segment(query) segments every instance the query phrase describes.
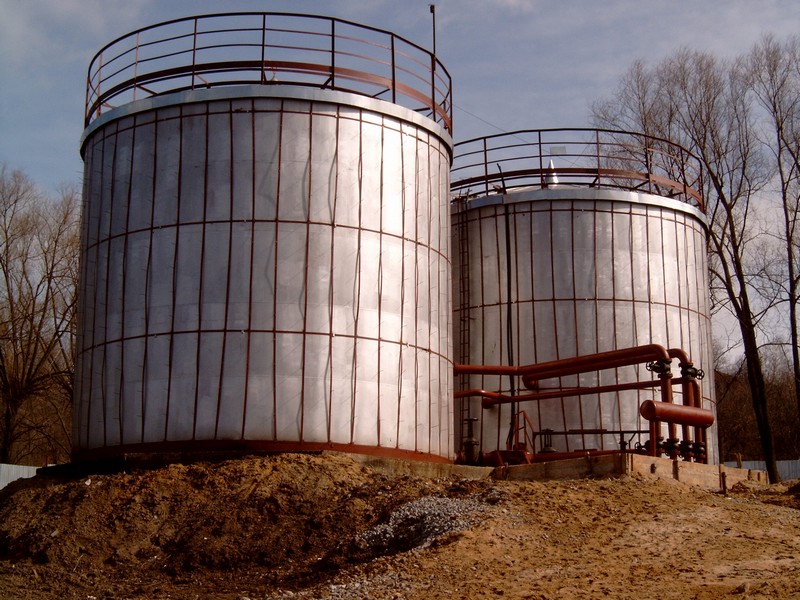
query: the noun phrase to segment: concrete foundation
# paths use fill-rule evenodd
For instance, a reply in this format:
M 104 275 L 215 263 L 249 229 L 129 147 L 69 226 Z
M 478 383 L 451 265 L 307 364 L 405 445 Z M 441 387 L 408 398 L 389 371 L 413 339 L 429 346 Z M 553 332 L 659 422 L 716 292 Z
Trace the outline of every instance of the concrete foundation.
M 749 469 L 740 469 L 717 465 L 711 465 L 632 454 L 619 454 L 594 456 L 526 465 L 507 466 L 497 468 L 492 476 L 498 479 L 515 480 L 542 480 L 575 479 L 590 477 L 608 477 L 617 475 L 629 475 L 655 479 L 672 479 L 691 485 L 714 491 L 725 491 L 740 481 L 749 481 L 765 485 L 769 483 L 766 472 Z
M 523 465 L 505 466 L 495 468 L 401 460 L 369 455 L 349 455 L 360 463 L 391 476 L 411 475 L 421 477 L 439 478 L 453 476 L 469 479 L 481 479 L 492 477 L 499 480 L 522 481 L 541 481 L 612 477 L 624 475 L 636 476 L 649 479 L 670 479 L 712 491 L 724 492 L 738 482 L 745 481 L 768 485 L 767 473 L 759 470 L 733 468 L 722 465 L 711 465 L 632 454 L 619 453 L 594 456 L 588 454 L 584 457 Z

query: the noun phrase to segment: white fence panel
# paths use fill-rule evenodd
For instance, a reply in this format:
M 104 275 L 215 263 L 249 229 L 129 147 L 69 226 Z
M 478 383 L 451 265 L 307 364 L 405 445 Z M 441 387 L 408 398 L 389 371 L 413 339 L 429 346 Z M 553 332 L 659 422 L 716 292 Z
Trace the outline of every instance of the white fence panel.
M 777 462 L 778 473 L 783 481 L 800 479 L 800 460 L 784 460 Z M 763 461 L 742 461 L 741 468 L 755 470 L 766 471 L 766 463 Z M 738 464 L 734 461 L 727 461 L 724 466 L 737 468 Z

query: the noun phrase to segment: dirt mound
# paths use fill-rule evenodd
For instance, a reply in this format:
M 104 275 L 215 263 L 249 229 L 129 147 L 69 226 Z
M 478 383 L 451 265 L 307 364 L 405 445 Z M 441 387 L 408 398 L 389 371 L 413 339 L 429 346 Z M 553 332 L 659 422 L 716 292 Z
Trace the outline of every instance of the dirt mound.
M 534 482 L 389 477 L 362 465 L 346 455 L 288 455 L 178 464 L 70 479 L 42 477 L 17 482 L 0 493 L 0 598 L 201 598 L 233 600 L 272 598 L 546 598 L 603 597 L 716 598 L 727 595 L 751 598 L 793 598 L 800 592 L 800 512 L 791 508 L 797 499 L 797 486 L 739 486 L 728 498 L 673 482 L 630 479 Z

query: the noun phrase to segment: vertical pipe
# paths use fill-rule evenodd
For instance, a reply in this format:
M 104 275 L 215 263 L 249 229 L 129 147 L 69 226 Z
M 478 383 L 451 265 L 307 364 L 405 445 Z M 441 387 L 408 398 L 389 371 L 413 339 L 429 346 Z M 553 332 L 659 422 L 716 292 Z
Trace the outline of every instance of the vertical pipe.
M 126 200 L 125 232 L 123 245 L 121 304 L 120 311 L 121 315 L 120 324 L 121 339 L 120 360 L 120 383 L 119 387 L 121 397 L 127 397 L 124 390 L 125 382 L 125 349 L 129 339 L 126 334 L 125 317 L 130 307 L 126 307 L 126 294 L 128 283 L 127 271 L 129 251 L 129 243 L 131 232 L 130 222 L 131 218 L 131 206 L 134 168 L 136 164 L 136 136 L 140 119 L 134 116 L 130 145 L 131 149 L 129 179 L 127 183 Z M 119 403 L 118 408 L 120 440 L 122 442 L 124 429 L 123 404 Z M 110 252 L 110 239 L 108 248 Z M 104 349 L 104 360 L 105 358 L 105 347 Z
M 334 276 L 335 260 L 336 227 L 333 226 L 330 233 L 330 257 L 328 267 L 329 278 L 328 299 L 328 355 L 327 360 L 328 384 L 328 403 L 326 409 L 326 438 L 329 443 L 332 438 L 334 373 L 333 375 L 334 335 L 334 298 L 335 280 Z M 334 174 L 332 194 L 331 223 L 336 225 L 338 215 L 337 211 L 339 194 L 338 184 L 339 180 L 339 159 L 341 116 L 341 107 L 337 106 L 335 118 L 335 133 L 334 138 L 335 148 L 333 161 L 334 165 Z M 380 396 L 378 402 L 378 412 L 380 415 Z M 379 295 L 381 282 L 379 268 Z M 380 320 L 379 322 L 379 338 L 380 336 Z
M 431 118 L 436 121 L 437 114 L 436 91 L 436 86 L 435 82 L 436 74 L 436 20 L 435 5 L 430 3 L 430 11 L 432 16 L 433 38 L 433 50 L 430 58 L 431 60 L 431 68 L 430 72 L 431 76 L 431 95 L 430 99 L 431 105 Z
M 687 406 L 694 407 L 695 405 L 694 390 L 690 378 L 683 374 L 681 384 L 682 388 L 683 404 Z M 682 425 L 682 437 L 685 442 L 691 442 L 690 429 L 688 425 Z M 699 441 L 699 438 L 696 433 L 698 428 L 695 428 L 695 440 Z
M 253 301 L 254 297 L 253 288 L 254 275 L 256 207 L 257 188 L 256 131 L 256 102 L 251 100 L 250 105 L 250 142 L 251 146 L 249 160 L 251 164 L 250 197 L 250 236 L 248 278 L 248 294 L 245 360 L 245 380 L 243 396 L 242 425 L 240 435 L 241 439 L 245 439 L 246 431 L 249 399 L 250 393 L 250 374 L 252 355 L 253 321 Z M 262 77 L 263 75 L 263 53 L 264 47 L 262 38 Z
M 119 144 L 119 131 L 116 127 L 112 157 L 111 179 L 108 198 L 110 211 L 109 218 L 109 224 L 113 215 L 114 195 L 116 191 L 117 174 L 116 170 L 117 152 Z M 109 279 L 111 260 L 111 241 L 110 236 L 106 241 L 105 289 L 104 294 L 105 298 L 104 315 L 107 332 L 109 297 Z M 100 241 L 102 219 L 98 214 L 97 231 L 95 239 L 96 249 L 96 269 L 100 269 L 100 262 L 99 258 L 101 246 Z M 105 390 L 106 359 L 107 345 L 103 343 L 103 359 L 101 375 L 101 391 Z M 93 327 L 92 356 L 97 351 L 96 336 L 97 327 Z M 101 392 L 101 399 L 105 422 L 107 418 L 105 402 L 105 394 Z M 121 328 L 120 343 L 120 348 L 124 348 L 124 328 Z M 118 416 L 120 423 L 120 437 L 122 433 L 121 425 L 122 418 L 120 402 Z M 101 209 L 102 207 L 102 192 L 104 184 L 105 169 L 101 181 Z M 103 158 L 105 155 L 107 138 L 103 139 Z M 97 305 L 96 301 L 92 313 L 94 321 L 96 315 Z M 104 444 L 107 444 L 106 428 L 104 424 Z M 122 368 L 123 362 L 120 358 L 120 375 L 122 375 Z M 95 289 L 95 300 L 100 290 Z M 132 134 L 135 140 L 135 127 Z M 94 376 L 94 369 L 89 371 Z M 124 326 L 124 315 L 121 320 Z M 120 384 L 120 395 L 123 390 Z M 93 389 L 92 384 L 89 389 Z
M 405 306 L 406 302 L 405 295 L 406 263 L 406 248 L 407 238 L 405 234 L 406 228 L 406 196 L 405 163 L 401 141 L 400 148 L 400 165 L 401 171 L 400 175 L 401 189 L 400 195 L 401 209 L 401 226 L 400 231 L 402 231 L 400 276 L 399 329 L 401 336 L 404 331 L 406 315 Z M 395 435 L 396 447 L 399 446 L 401 437 L 400 426 L 402 419 L 403 379 L 404 369 L 404 350 L 407 346 L 406 340 L 401 340 L 398 355 L 398 381 L 397 404 Z M 381 136 L 382 149 L 385 142 L 385 133 L 382 129 Z M 359 158 L 359 178 L 361 170 L 361 159 Z M 381 207 L 384 203 L 384 198 L 381 196 Z M 383 197 L 383 189 L 380 193 Z M 363 155 L 360 152 L 359 157 Z
M 659 373 L 661 387 L 662 402 L 672 403 L 673 401 L 671 374 L 668 363 L 665 371 Z M 673 422 L 668 422 L 668 438 L 674 440 L 676 437 L 676 426 Z M 673 450 L 670 455 L 670 458 L 675 459 L 675 451 Z M 651 443 L 655 444 L 657 440 L 652 440 Z
M 229 147 L 228 152 L 229 170 L 228 174 L 229 180 L 228 216 L 227 257 L 225 279 L 225 300 L 223 312 L 218 388 L 217 393 L 217 401 L 213 439 L 219 439 L 219 429 L 220 417 L 223 407 L 223 394 L 227 353 L 229 325 L 229 314 L 231 302 L 231 280 L 233 268 L 232 262 L 234 229 L 234 202 L 236 181 L 234 171 L 235 160 L 234 156 L 233 123 L 233 108 L 230 102 L 227 102 L 227 131 Z M 224 251 L 220 247 L 218 251 Z
M 167 384 L 164 430 L 163 440 L 168 440 L 170 419 L 170 404 L 172 397 L 173 367 L 175 357 L 174 352 L 177 308 L 178 302 L 177 292 L 178 286 L 179 262 L 178 263 L 182 227 L 181 218 L 181 203 L 184 171 L 183 166 L 184 138 L 184 118 L 183 107 L 179 109 L 178 128 L 178 163 L 176 198 L 175 250 L 173 255 L 172 276 L 172 285 L 169 332 L 168 365 L 167 370 L 168 374 Z
M 194 409 L 193 413 L 192 440 L 197 438 L 197 424 L 199 412 L 202 350 L 203 334 L 203 295 L 205 280 L 206 237 L 208 220 L 207 215 L 209 194 L 208 167 L 209 162 L 210 124 L 209 105 L 205 104 L 205 118 L 203 170 L 203 192 L 202 196 L 203 204 L 199 264 L 197 310 L 197 337 L 195 352 Z
M 432 16 L 432 42 L 433 46 L 432 51 L 435 58 L 436 55 L 436 13 L 435 11 L 436 7 L 434 3 L 429 5 L 430 12 Z
M 511 272 L 512 272 L 511 234 L 509 206 L 504 203 L 505 264 L 506 278 L 506 342 L 509 366 L 514 366 L 513 335 L 513 325 L 512 321 L 513 311 Z M 517 408 L 517 402 L 512 402 L 510 406 L 510 428 L 507 441 L 507 446 L 516 432 Z M 512 396 L 516 394 L 514 376 L 509 373 L 509 389 Z
M 655 419 L 649 422 L 650 436 L 650 455 L 654 457 L 658 457 L 660 453 L 658 447 L 658 434 L 660 430 L 660 422 Z
M 148 395 L 147 385 L 148 377 L 148 349 L 151 342 L 150 329 L 150 298 L 152 290 L 151 284 L 154 237 L 154 225 L 157 185 L 158 163 L 158 131 L 159 125 L 158 112 L 153 126 L 153 155 L 151 176 L 152 180 L 150 194 L 151 199 L 150 206 L 150 215 L 148 221 L 149 235 L 145 271 L 143 301 L 144 305 L 144 328 L 142 368 L 141 413 L 140 439 L 145 440 L 145 426 L 147 413 Z
M 309 276 L 310 242 L 312 233 L 311 226 L 312 195 L 314 171 L 313 167 L 314 159 L 314 146 L 313 142 L 314 122 L 313 107 L 309 104 L 308 127 L 308 165 L 307 182 L 305 193 L 307 204 L 306 213 L 305 234 L 304 255 L 303 259 L 304 271 L 302 275 L 304 280 L 302 306 L 301 357 L 300 396 L 299 441 L 303 443 L 305 428 L 306 399 L 307 341 L 309 337 L 308 326 L 309 298 Z
M 283 149 L 286 142 L 284 138 L 285 112 L 285 103 L 281 101 L 279 116 L 277 155 L 277 174 L 275 186 L 276 197 L 275 202 L 275 227 L 273 277 L 274 286 L 272 292 L 272 375 L 271 379 L 272 389 L 272 405 L 273 409 L 272 420 L 273 426 L 272 439 L 278 439 L 278 393 L 277 389 L 278 368 L 277 361 L 279 345 L 278 340 L 278 312 L 277 307 L 278 281 L 278 272 L 279 262 L 281 258 L 279 237 L 281 229 L 279 226 L 281 210 L 281 185 L 283 166 Z

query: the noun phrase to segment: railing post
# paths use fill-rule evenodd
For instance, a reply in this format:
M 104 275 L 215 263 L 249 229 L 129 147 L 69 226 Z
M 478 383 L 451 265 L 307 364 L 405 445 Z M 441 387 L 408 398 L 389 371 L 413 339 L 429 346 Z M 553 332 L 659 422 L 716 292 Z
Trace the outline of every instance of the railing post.
M 262 14 L 262 25 L 261 48 L 261 83 L 266 84 L 267 80 L 265 71 L 266 47 L 266 14 Z
M 85 118 L 85 126 L 88 126 L 91 116 L 92 109 L 91 108 L 95 101 L 92 97 L 92 92 L 94 89 L 92 71 L 92 65 L 91 63 L 87 76 L 85 111 L 84 110 Z M 94 96 L 95 100 L 99 95 L 99 79 L 102 67 L 102 50 L 96 57 L 98 64 L 97 72 L 98 80 L 98 89 Z
M 546 186 L 546 184 L 544 172 L 543 157 L 542 134 L 541 130 L 537 130 L 537 145 L 539 165 L 540 183 L 540 187 L 544 189 Z
M 453 101 L 452 80 L 448 79 L 448 95 L 449 109 L 447 105 L 443 107 L 445 112 L 445 116 L 449 118 L 449 131 L 452 136 L 453 130 L 453 113 L 452 109 L 453 105 Z
M 392 33 L 390 37 L 391 67 L 392 97 L 392 102 L 396 104 L 396 65 L 395 58 L 396 54 L 395 43 L 395 37 Z
M 687 175 L 686 172 L 686 162 L 687 162 L 685 154 L 683 147 L 679 147 L 680 165 L 680 170 L 681 182 L 683 186 L 682 192 L 684 197 L 683 200 L 684 202 L 689 203 L 689 197 L 688 188 L 689 188 Z M 702 189 L 699 189 L 700 193 L 703 193 Z
M 230 72 L 237 71 L 237 62 L 250 83 L 270 84 L 275 48 L 280 52 L 292 50 L 303 51 L 303 46 L 286 45 L 269 33 L 272 13 L 240 13 L 252 19 L 252 26 L 231 24 L 226 20 L 235 13 L 191 16 L 140 29 L 116 40 L 94 57 L 86 82 L 84 118 L 87 122 L 95 118 L 117 97 L 137 100 L 141 97 L 176 89 L 198 89 L 231 83 L 214 71 L 206 78 L 205 67 L 216 57 L 231 61 Z M 357 31 L 351 35 L 353 42 L 369 46 L 361 57 L 367 64 L 360 69 L 360 63 L 339 73 L 339 52 L 338 29 L 343 28 L 343 43 L 351 38 L 347 23 L 331 17 L 314 17 L 323 28 L 309 31 L 300 23 L 292 34 L 331 37 L 326 49 L 324 41 L 314 42 L 308 50 L 320 51 L 308 63 L 298 62 L 297 69 L 288 69 L 285 83 L 292 83 L 295 72 L 300 83 L 306 83 L 305 76 L 325 73 L 324 54 L 329 54 L 327 88 L 337 88 L 341 80 L 356 81 L 355 91 L 366 96 L 387 98 L 387 84 L 391 89 L 391 101 L 395 103 L 407 101 L 452 133 L 452 80 L 436 55 L 390 32 L 367 28 L 380 34 L 379 43 L 370 43 L 371 37 L 361 38 Z M 221 41 L 219 47 L 207 37 L 201 40 L 201 35 L 244 30 L 256 35 L 258 19 L 261 19 L 260 52 L 254 38 L 252 44 Z M 404 58 L 406 54 L 414 64 L 409 67 L 408 98 L 400 87 L 400 79 L 404 79 Z M 103 54 L 109 56 L 111 71 L 107 87 L 103 74 Z M 391 78 L 387 83 L 385 67 L 390 60 Z M 342 67 L 347 67 L 346 49 L 343 45 Z M 159 85 L 151 92 L 148 83 L 158 81 Z M 261 71 L 258 80 L 252 75 L 257 68 Z M 290 15 L 295 19 L 310 15 Z M 329 27 L 324 27 L 324 18 L 329 20 Z M 422 71 L 429 69 L 428 80 Z M 382 56 L 388 49 L 390 57 Z M 189 86 L 185 85 L 188 74 Z M 162 30 L 161 25 L 170 26 Z
M 431 106 L 431 117 L 435 122 L 437 117 L 436 102 L 436 86 L 435 82 L 436 70 L 436 58 L 435 54 L 431 54 L 431 94 L 430 98 Z
M 595 134 L 595 153 L 596 165 L 597 173 L 596 171 L 597 183 L 599 189 L 601 186 L 601 181 L 600 181 L 602 165 L 601 164 L 601 148 L 600 131 L 596 129 Z
M 643 141 L 645 157 L 645 169 L 647 174 L 648 192 L 653 194 L 652 183 L 652 161 L 650 155 L 649 141 L 650 139 L 648 135 L 643 135 Z
M 485 195 L 488 196 L 489 194 L 489 184 L 488 165 L 488 161 L 487 138 L 483 138 L 483 153 L 484 161 L 483 159 L 484 167 L 484 173 Z
M 136 36 L 136 46 L 134 64 L 133 92 L 133 100 L 136 100 L 136 98 L 138 83 L 137 85 L 138 75 L 139 52 L 140 44 L 140 32 L 137 31 Z
M 100 61 L 97 74 L 97 89 L 95 101 L 97 102 L 97 111 L 98 117 L 102 112 L 102 102 L 99 102 L 101 94 L 102 78 L 102 67 L 103 69 L 102 51 L 99 56 L 100 56 Z
M 331 30 L 330 34 L 331 40 L 331 48 L 330 52 L 331 56 L 330 65 L 330 75 L 331 87 L 335 88 L 336 61 L 335 59 L 336 55 L 335 42 L 336 38 L 335 29 L 335 20 L 331 18 Z
M 192 61 L 192 70 L 191 85 L 191 89 L 195 88 L 196 61 L 197 43 L 197 39 L 198 19 L 196 16 L 193 20 L 194 24 L 193 38 Z

